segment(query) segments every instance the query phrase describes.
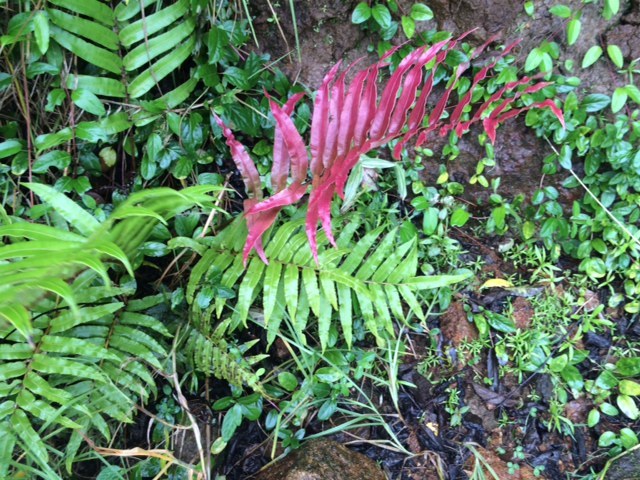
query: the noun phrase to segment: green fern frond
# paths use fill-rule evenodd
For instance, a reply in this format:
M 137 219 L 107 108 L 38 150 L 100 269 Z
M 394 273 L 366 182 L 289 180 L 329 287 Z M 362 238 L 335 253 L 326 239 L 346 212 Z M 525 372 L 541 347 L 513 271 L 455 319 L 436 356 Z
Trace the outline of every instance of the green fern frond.
M 212 335 L 205 335 L 195 326 L 188 326 L 181 350 L 188 360 L 194 370 L 227 381 L 231 384 L 240 387 L 247 386 L 257 392 L 267 395 L 260 382 L 260 375 L 252 367 L 269 355 L 258 355 L 250 356 L 245 354 L 257 341 L 251 341 L 239 346 L 229 343 L 224 339 L 229 325 L 229 320 L 222 322 L 217 326 Z
M 65 429 L 76 430 L 93 426 L 108 438 L 110 434 L 106 424 L 106 417 L 130 423 L 134 404 L 139 399 L 146 401 L 151 394 L 157 394 L 152 368 L 162 369 L 162 360 L 168 355 L 165 346 L 155 339 L 158 333 L 167 337 L 169 333 L 161 322 L 153 317 L 132 309 L 118 301 L 107 304 L 83 307 L 77 315 L 66 309 L 43 312 L 35 321 L 30 344 L 25 342 L 23 337 L 9 332 L 0 346 L 0 430 L 4 431 L 6 437 L 3 441 L 9 445 L 11 437 L 22 445 L 29 445 L 30 459 L 41 466 L 49 462 L 49 449 L 43 438 L 46 431 L 57 425 Z M 156 296 L 146 303 L 152 305 L 164 300 Z
M 178 69 L 192 53 L 196 42 L 195 31 L 196 21 L 190 16 L 190 0 L 182 0 L 166 5 L 156 0 L 141 2 L 120 3 L 114 8 L 99 0 L 67 1 L 57 0 L 49 2 L 46 11 L 51 24 L 51 37 L 62 47 L 105 72 L 100 76 L 72 77 L 66 85 L 73 90 L 81 88 L 102 96 L 138 99 L 157 86 L 161 80 Z
M 324 238 L 318 266 L 314 261 L 303 228 L 304 220 L 289 221 L 273 231 L 269 240 L 265 244 L 265 251 L 270 262 L 267 266 L 257 257 L 250 259 L 245 271 L 241 261 L 242 240 L 246 237 L 246 224 L 239 219 L 218 236 L 193 270 L 187 290 L 187 299 L 197 315 L 209 314 L 221 317 L 227 302 L 226 295 L 216 295 L 217 291 L 235 289 L 237 297 L 233 314 L 234 326 L 245 324 L 251 308 L 260 308 L 268 334 L 268 341 L 273 342 L 285 313 L 291 317 L 298 333 L 303 337 L 310 317 L 316 317 L 318 335 L 322 348 L 326 347 L 334 316 L 338 316 L 345 341 L 351 346 L 353 339 L 352 325 L 354 316 L 359 314 L 364 319 L 366 328 L 381 342 L 386 335 L 393 335 L 393 319 L 405 320 L 405 304 L 420 320 L 425 318 L 418 295 L 421 290 L 443 287 L 463 280 L 469 276 L 469 271 L 452 275 L 418 276 L 418 253 L 415 239 L 401 244 L 395 228 L 385 233 L 385 227 L 380 227 L 357 239 L 353 237 L 359 225 L 353 224 L 347 225 L 337 240 L 338 249 L 328 248 Z

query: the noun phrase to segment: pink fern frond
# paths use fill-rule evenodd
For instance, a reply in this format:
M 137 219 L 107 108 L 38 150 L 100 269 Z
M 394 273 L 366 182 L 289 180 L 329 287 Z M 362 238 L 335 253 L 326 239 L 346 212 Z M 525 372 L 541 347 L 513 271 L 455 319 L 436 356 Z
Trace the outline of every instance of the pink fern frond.
M 455 39 L 443 40 L 431 46 L 418 49 L 406 56 L 391 75 L 378 99 L 379 71 L 387 64 L 387 60 L 399 47 L 394 48 L 375 64 L 356 73 L 352 81 L 347 83 L 346 74 L 353 65 L 341 73 L 339 63 L 328 72 L 315 96 L 308 153 L 303 140 L 290 118 L 299 96 L 293 96 L 282 108 L 269 98 L 271 109 L 276 122 L 272 179 L 274 193 L 268 200 L 260 201 L 262 194 L 257 170 L 246 151 L 217 117 L 238 168 L 243 176 L 248 193 L 253 197 L 245 202 L 249 234 L 243 253 L 245 261 L 253 248 L 266 263 L 261 237 L 275 220 L 280 210 L 299 201 L 308 190 L 307 176 L 310 169 L 311 185 L 305 229 L 314 258 L 318 261 L 317 229 L 320 224 L 330 242 L 335 245 L 331 227 L 331 204 L 335 195 L 342 197 L 349 174 L 364 154 L 393 140 L 398 140 L 393 151 L 394 158 L 399 158 L 406 143 L 417 136 L 415 143 L 420 146 L 434 130 L 444 135 L 453 130 L 460 137 L 475 123 L 482 122 L 491 142 L 495 142 L 497 126 L 531 108 L 549 108 L 564 126 L 562 112 L 551 99 L 519 108 L 512 108 L 515 101 L 524 95 L 536 92 L 547 86 L 546 82 L 532 83 L 534 79 L 526 77 L 504 85 L 472 113 L 468 113 L 475 88 L 490 75 L 499 60 L 512 51 L 517 42 L 506 47 L 475 73 L 468 90 L 456 104 L 450 101 L 461 77 L 470 67 L 471 61 L 479 56 L 494 39 L 490 39 L 471 53 L 468 61 L 458 65 L 431 111 L 426 107 L 434 86 L 434 73 L 460 41 L 471 31 Z M 451 115 L 443 119 L 444 111 L 452 108 Z

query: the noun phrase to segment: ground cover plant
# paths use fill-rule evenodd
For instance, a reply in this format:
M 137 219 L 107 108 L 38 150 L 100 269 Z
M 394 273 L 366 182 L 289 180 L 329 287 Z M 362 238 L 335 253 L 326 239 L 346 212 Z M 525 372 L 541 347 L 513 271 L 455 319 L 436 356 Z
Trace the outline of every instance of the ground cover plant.
M 552 72 L 560 57 L 559 40 L 547 39 L 531 50 L 489 36 L 479 41 L 477 28 L 457 35 L 437 31 L 430 22 L 437 10 L 422 3 L 354 2 L 349 17 L 355 32 L 366 31 L 379 57 L 331 63 L 314 89 L 284 74 L 306 47 L 306 5 L 193 0 L 100 1 L 18 0 L 3 2 L 0 44 L 0 237 L 0 478 L 246 478 L 271 459 L 324 435 L 350 443 L 382 464 L 393 478 L 592 478 L 617 472 L 613 458 L 629 459 L 636 452 L 640 366 L 635 318 L 639 303 L 637 172 L 639 128 L 634 64 L 610 44 L 608 60 L 623 73 L 611 95 L 582 91 L 579 78 Z M 505 193 L 492 173 L 500 161 L 501 131 L 519 121 L 543 140 L 542 178 L 530 196 Z M 576 44 L 586 6 L 551 8 L 550 15 L 566 21 L 566 44 Z M 265 23 L 298 50 L 276 59 L 258 49 Z M 463 156 L 468 141 L 483 150 L 467 182 L 454 172 L 456 157 Z M 622 10 L 618 2 L 608 0 L 600 13 L 609 20 Z M 488 193 L 469 198 L 464 192 L 480 185 Z M 577 192 L 571 204 L 561 203 L 565 190 Z M 319 21 L 310 28 L 317 34 L 332 27 Z M 533 19 L 537 10 L 527 1 L 523 13 Z M 582 63 L 587 69 L 598 57 L 589 52 Z M 314 13 L 331 14 L 328 2 Z M 544 179 L 567 175 L 553 185 Z

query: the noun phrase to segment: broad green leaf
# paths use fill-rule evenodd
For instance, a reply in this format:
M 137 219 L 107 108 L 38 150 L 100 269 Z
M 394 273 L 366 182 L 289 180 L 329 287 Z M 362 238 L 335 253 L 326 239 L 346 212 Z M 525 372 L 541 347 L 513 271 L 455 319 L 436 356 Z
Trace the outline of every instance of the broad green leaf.
M 549 363 L 549 370 L 553 372 L 558 373 L 562 371 L 568 364 L 568 358 L 567 354 L 562 354 L 552 359 Z
M 341 283 L 337 283 L 336 287 L 340 306 L 339 311 L 339 316 L 344 339 L 348 347 L 351 348 L 353 339 L 352 297 L 352 293 L 350 288 Z
M 415 35 L 415 21 L 410 17 L 406 16 L 402 16 L 401 19 L 401 23 L 405 36 L 410 39 Z
M 77 338 L 57 336 L 45 335 L 40 342 L 40 351 L 47 352 L 59 353 L 72 356 L 85 357 L 91 357 L 99 359 L 108 359 L 118 361 L 118 357 L 107 350 L 103 347 L 95 344 L 89 341 Z
M 9 468 L 11 468 L 10 463 L 13 457 L 13 453 L 16 441 L 16 435 L 11 430 L 7 422 L 0 422 L 0 478 L 9 478 Z M 13 405 L 9 405 L 9 411 L 13 411 L 14 409 Z M 0 404 L 0 411 L 4 410 L 3 405 L 5 404 Z M 10 402 L 4 402 L 8 404 Z
M 636 446 L 639 442 L 638 437 L 634 431 L 631 428 L 625 427 L 620 430 L 620 439 L 622 446 L 626 449 L 630 449 Z
M 582 61 L 582 69 L 587 68 L 595 63 L 601 56 L 603 52 L 602 48 L 598 45 L 594 45 L 587 51 Z
M 559 5 L 555 5 L 549 9 L 550 13 L 561 18 L 568 18 L 571 16 L 572 12 L 570 8 L 564 5 L 558 4 Z
M 302 277 L 303 283 L 308 299 L 310 308 L 316 316 L 320 316 L 320 309 L 321 305 L 320 298 L 320 293 L 316 273 L 313 269 L 306 268 L 302 270 Z
M 44 11 L 38 11 L 33 18 L 34 30 L 34 34 L 38 48 L 42 54 L 46 54 L 48 50 L 49 46 L 49 39 L 50 35 L 49 24 L 48 19 Z
M 353 11 L 351 19 L 352 23 L 359 24 L 363 23 L 368 20 L 371 16 L 371 9 L 366 2 L 360 2 Z
M 568 170 L 572 169 L 572 151 L 570 146 L 565 144 L 562 148 L 558 160 L 561 167 Z
M 585 108 L 586 112 L 591 112 L 589 113 L 600 111 L 607 107 L 610 103 L 610 97 L 606 95 L 602 94 L 592 94 L 585 96 L 580 105 Z
M 23 375 L 27 372 L 27 366 L 25 362 L 5 362 L 0 365 L 0 381 L 4 381 L 13 378 L 19 377 Z
M 640 396 L 640 384 L 634 381 L 628 380 L 621 380 L 619 384 L 619 389 L 622 394 L 630 396 Z
M 126 97 L 125 86 L 120 79 L 115 79 L 85 75 L 78 75 L 70 74 L 67 78 L 67 87 L 72 90 L 75 89 L 84 89 L 96 95 L 120 98 Z
M 640 89 L 634 85 L 630 84 L 624 87 L 629 97 L 635 103 L 640 105 Z
M 120 57 L 116 54 L 106 49 L 99 47 L 84 40 L 63 30 L 58 27 L 52 26 L 51 31 L 51 36 L 64 48 L 70 51 L 90 64 L 91 64 L 115 74 L 121 74 L 122 64 Z
M 265 264 L 259 259 L 255 258 L 250 262 L 238 291 L 236 310 L 239 321 L 245 325 L 251 303 L 252 303 L 255 290 L 262 277 L 263 272 L 265 268 Z
M 427 5 L 420 3 L 415 3 L 412 7 L 410 12 L 410 16 L 413 20 L 418 21 L 427 21 L 433 19 L 433 11 Z
M 54 150 L 38 156 L 32 167 L 32 172 L 40 174 L 45 173 L 52 167 L 62 170 L 68 167 L 71 162 L 71 156 L 68 152 L 60 150 Z
M 12 156 L 19 152 L 23 149 L 23 144 L 19 140 L 11 139 L 0 143 L 0 159 Z
M 265 324 L 267 327 L 276 304 L 277 293 L 280 286 L 282 268 L 282 264 L 278 262 L 273 261 L 266 267 L 266 271 L 264 276 L 263 295 L 263 311 Z
M 574 18 L 568 22 L 567 29 L 567 41 L 568 45 L 574 45 L 577 40 L 580 34 L 581 28 L 581 22 L 578 18 Z
M 16 398 L 16 404 L 24 410 L 28 412 L 32 415 L 48 423 L 54 422 L 71 429 L 81 428 L 80 425 L 61 414 L 61 410 L 57 410 L 47 403 L 41 400 L 39 400 L 28 390 L 22 389 Z
M 458 208 L 452 213 L 450 221 L 451 226 L 457 227 L 461 227 L 465 225 L 471 216 L 469 212 L 462 208 Z
M 48 3 L 54 4 L 80 14 L 88 16 L 108 26 L 114 26 L 114 14 L 112 9 L 106 4 L 97 0 L 48 0 Z
M 528 55 L 525 62 L 525 71 L 528 72 L 533 70 L 537 68 L 541 63 L 543 59 L 544 52 L 538 48 L 534 48 Z
M 590 429 L 594 427 L 599 423 L 600 419 L 600 412 L 595 408 L 593 408 L 589 413 L 589 414 L 587 418 L 587 425 Z
M 71 93 L 71 99 L 77 106 L 86 111 L 100 117 L 106 113 L 104 106 L 97 96 L 89 91 L 79 88 Z
M 3 321 L 9 322 L 25 339 L 29 339 L 33 332 L 33 328 L 31 324 L 31 316 L 27 309 L 22 305 L 13 304 L 9 305 L 0 305 L 0 327 L 5 322 Z
M 613 113 L 616 113 L 622 109 L 626 103 L 628 96 L 626 89 L 623 87 L 617 87 L 614 91 L 612 98 L 611 105 L 611 109 Z
M 17 434 L 23 442 L 24 447 L 33 455 L 37 458 L 40 463 L 45 465 L 49 463 L 49 458 L 46 447 L 41 437 L 33 428 L 26 414 L 21 409 L 16 409 L 11 418 L 11 423 L 13 431 Z
M 119 45 L 118 38 L 111 28 L 108 28 L 99 23 L 85 19 L 76 15 L 70 15 L 58 9 L 49 9 L 48 12 L 53 23 L 62 29 L 68 32 L 85 38 L 109 50 L 114 51 L 118 49 Z
M 169 31 L 139 45 L 127 54 L 123 59 L 123 65 L 127 71 L 131 71 L 147 64 L 161 54 L 172 49 L 186 38 L 195 29 L 195 20 L 188 18 Z
M 318 333 L 318 334 L 322 350 L 324 352 L 328 344 L 331 322 L 332 309 L 330 304 L 323 294 L 319 294 Z
M 95 367 L 72 360 L 60 357 L 56 357 L 39 354 L 35 354 L 30 368 L 42 373 L 64 375 L 78 377 L 84 379 L 92 379 L 101 382 L 105 381 L 103 374 Z
M 578 369 L 572 365 L 568 365 L 559 373 L 563 379 L 572 390 L 579 391 L 584 387 L 584 380 Z
M 605 0 L 605 5 L 608 10 L 614 15 L 618 13 L 620 7 L 620 3 L 619 0 Z
M 67 127 L 55 133 L 38 135 L 35 141 L 35 145 L 38 150 L 46 150 L 57 146 L 63 143 L 70 141 L 73 137 L 73 131 L 68 127 Z
M 404 284 L 415 290 L 436 289 L 458 283 L 471 277 L 473 272 L 469 272 L 458 274 L 446 275 L 419 276 L 406 280 Z
M 616 402 L 622 413 L 632 420 L 636 420 L 640 417 L 640 413 L 634 399 L 630 396 L 626 395 L 618 395 Z
M 384 29 L 390 27 L 392 19 L 390 13 L 388 9 L 385 5 L 378 3 L 373 6 L 371 10 L 371 15 L 378 25 Z
M 39 396 L 45 398 L 51 402 L 54 402 L 64 406 L 70 404 L 73 400 L 73 396 L 67 391 L 57 388 L 52 387 L 46 380 L 31 370 L 24 378 L 24 386 L 30 390 L 30 391 Z
M 82 208 L 76 203 L 63 194 L 44 184 L 32 183 L 25 183 L 23 184 L 39 196 L 42 201 L 51 206 L 72 226 L 78 230 L 83 235 L 88 236 L 98 229 L 100 224 L 93 216 Z
M 299 293 L 299 275 L 300 275 L 298 267 L 294 265 L 288 264 L 285 269 L 283 280 L 284 284 L 283 285 L 287 308 L 289 315 L 292 319 L 296 319 Z
M 134 43 L 150 37 L 155 33 L 164 28 L 170 25 L 175 21 L 183 17 L 189 7 L 189 0 L 179 0 L 179 1 L 150 15 L 148 15 L 126 26 L 120 31 L 119 36 L 121 42 L 126 48 Z
M 171 52 L 157 61 L 149 68 L 137 76 L 129 85 L 129 92 L 132 98 L 137 98 L 146 93 L 154 87 L 156 83 L 171 73 L 176 69 L 190 56 L 195 45 L 195 36 L 192 35 L 188 40 L 172 50 Z
M 516 328 L 515 322 L 513 319 L 499 313 L 486 310 L 485 315 L 488 324 L 495 330 L 505 333 L 515 333 L 517 329 Z
M 281 372 L 278 376 L 278 381 L 281 386 L 287 391 L 292 392 L 298 387 L 298 381 L 296 377 L 292 373 L 288 372 Z
M 618 68 L 622 68 L 624 63 L 624 58 L 621 49 L 616 45 L 607 45 L 607 53 L 609 57 L 614 64 Z

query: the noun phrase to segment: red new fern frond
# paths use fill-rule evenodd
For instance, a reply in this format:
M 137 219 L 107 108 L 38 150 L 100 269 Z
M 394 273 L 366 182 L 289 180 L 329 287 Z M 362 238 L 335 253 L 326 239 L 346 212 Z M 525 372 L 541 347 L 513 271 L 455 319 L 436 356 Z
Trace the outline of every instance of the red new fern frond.
M 458 66 L 432 111 L 427 113 L 427 101 L 432 91 L 435 70 L 466 34 L 456 39 L 445 40 L 428 47 L 419 48 L 405 57 L 388 80 L 382 92 L 378 93 L 379 69 L 387 65 L 386 60 L 395 50 L 390 51 L 377 63 L 356 73 L 352 81 L 347 86 L 345 72 L 339 74 L 340 64 L 335 65 L 325 77 L 315 98 L 310 137 L 310 162 L 306 145 L 290 117 L 301 94 L 293 95 L 282 108 L 269 97 L 271 110 L 276 122 L 271 181 L 275 194 L 263 201 L 258 171 L 246 151 L 220 119 L 216 117 L 230 148 L 234 160 L 244 180 L 249 198 L 244 204 L 249 233 L 243 253 L 245 264 L 252 248 L 266 262 L 261 240 L 263 234 L 273 223 L 282 207 L 298 202 L 310 188 L 306 230 L 312 251 L 317 262 L 317 228 L 320 223 L 330 242 L 335 245 L 331 227 L 331 203 L 335 194 L 343 198 L 346 181 L 362 155 L 393 140 L 398 140 L 392 155 L 398 160 L 405 144 L 417 135 L 416 145 L 424 144 L 431 132 L 438 131 L 441 136 L 453 130 L 459 136 L 468 131 L 472 124 L 481 121 L 491 143 L 495 142 L 496 129 L 500 124 L 528 109 L 549 107 L 564 127 L 563 113 L 551 99 L 524 107 L 508 110 L 512 103 L 524 94 L 535 92 L 550 84 L 526 77 L 504 85 L 486 101 L 466 120 L 462 120 L 464 109 L 470 105 L 474 88 L 487 77 L 500 58 L 508 54 L 517 43 L 508 46 L 493 60 L 476 73 L 468 91 L 456 105 L 450 105 L 449 99 L 462 75 L 470 66 L 470 61 Z M 491 40 L 473 51 L 470 60 L 478 56 L 489 44 Z M 447 105 L 454 109 L 445 120 L 442 116 Z M 309 170 L 312 182 L 307 181 Z

